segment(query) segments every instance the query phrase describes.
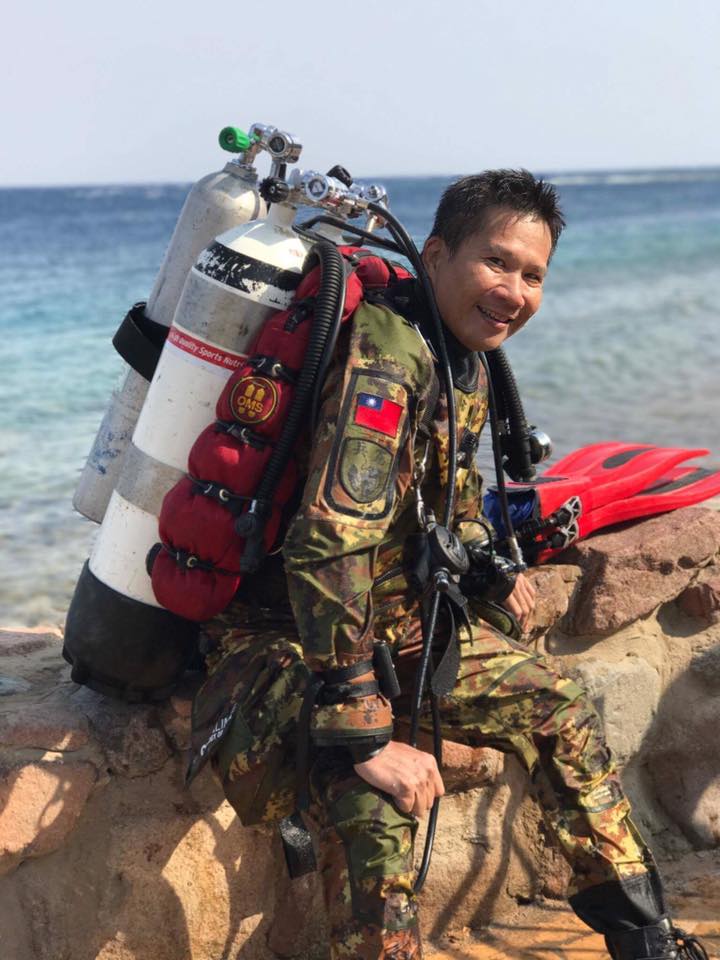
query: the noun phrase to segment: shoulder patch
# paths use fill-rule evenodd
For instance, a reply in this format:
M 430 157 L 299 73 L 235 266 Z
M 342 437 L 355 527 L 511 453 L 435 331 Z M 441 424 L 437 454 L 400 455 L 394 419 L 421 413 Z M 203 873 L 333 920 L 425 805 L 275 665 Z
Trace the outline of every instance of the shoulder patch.
M 377 500 L 386 489 L 393 463 L 393 455 L 389 450 L 372 440 L 346 437 L 343 441 L 339 464 L 339 480 L 346 493 L 357 503 L 368 503 Z
M 401 404 L 380 395 L 363 392 L 357 393 L 354 419 L 354 423 L 364 426 L 391 437 L 396 437 L 400 418 L 405 408 Z
M 395 486 L 401 452 L 407 439 L 412 396 L 405 383 L 386 371 L 368 368 L 356 368 L 351 374 L 338 417 L 337 429 L 326 472 L 324 495 L 328 507 L 335 512 L 369 521 L 378 521 L 388 516 L 395 500 Z

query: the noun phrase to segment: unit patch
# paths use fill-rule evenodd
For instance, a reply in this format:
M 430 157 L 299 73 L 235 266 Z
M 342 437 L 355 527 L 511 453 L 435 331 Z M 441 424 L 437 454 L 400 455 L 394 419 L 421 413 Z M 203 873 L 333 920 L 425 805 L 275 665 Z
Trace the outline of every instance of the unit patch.
M 344 491 L 357 503 L 369 503 L 378 499 L 386 489 L 390 476 L 393 463 L 393 456 L 391 452 L 374 441 L 356 438 L 346 438 L 343 443 L 339 467 L 339 478 Z
M 240 423 L 252 425 L 266 421 L 276 410 L 279 400 L 279 392 L 276 384 L 268 378 L 251 375 L 238 380 L 231 392 L 229 402 L 234 418 Z

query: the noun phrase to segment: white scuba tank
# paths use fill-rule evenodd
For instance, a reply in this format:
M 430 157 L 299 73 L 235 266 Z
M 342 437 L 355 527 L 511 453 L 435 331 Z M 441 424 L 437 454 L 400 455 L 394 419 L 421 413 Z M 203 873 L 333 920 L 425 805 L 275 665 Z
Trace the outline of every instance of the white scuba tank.
M 290 206 L 274 205 L 267 219 L 223 234 L 203 252 L 190 272 L 125 460 L 125 464 L 90 557 L 89 568 L 101 581 L 135 600 L 158 606 L 145 567 L 145 556 L 157 540 L 158 518 L 164 496 L 186 473 L 189 450 L 198 436 L 215 418 L 215 404 L 229 376 L 241 365 L 269 315 L 288 306 L 300 279 L 309 245 L 291 230 L 295 210 Z
M 170 327 L 188 273 L 198 255 L 215 237 L 233 227 L 264 216 L 267 210 L 257 190 L 257 174 L 252 164 L 230 160 L 222 170 L 205 176 L 193 186 L 184 204 L 158 274 L 144 310 L 145 318 L 166 328 Z M 74 495 L 73 506 L 80 513 L 92 521 L 101 522 L 113 491 L 121 473 L 125 453 L 147 394 L 148 380 L 129 365 L 122 385 L 113 395 L 102 421 Z
M 80 575 L 68 613 L 63 654 L 73 666 L 72 678 L 97 690 L 130 699 L 162 699 L 169 694 L 196 654 L 198 625 L 158 606 L 146 566 L 147 555 L 158 539 L 158 518 L 165 494 L 185 475 L 189 452 L 197 436 L 215 419 L 215 404 L 229 376 L 241 365 L 269 316 L 290 306 L 312 244 L 292 228 L 297 204 L 323 205 L 340 218 L 357 216 L 369 203 L 359 188 L 349 187 L 327 175 L 310 173 L 284 182 L 285 165 L 275 162 L 276 175 L 265 182 L 264 193 L 272 207 L 266 220 L 249 223 L 223 233 L 201 252 L 188 275 L 110 501 L 91 555 Z M 276 159 L 298 156 L 299 146 L 286 134 L 283 146 L 275 128 L 263 128 L 268 134 L 268 148 Z
M 73 665 L 73 678 L 103 692 L 121 693 L 130 699 L 162 698 L 184 668 L 198 628 L 157 605 L 145 563 L 147 553 L 157 540 L 158 517 L 164 496 L 185 473 L 189 451 L 199 433 L 215 419 L 215 403 L 231 373 L 240 366 L 262 326 L 273 312 L 287 308 L 300 281 L 310 244 L 291 230 L 296 208 L 289 204 L 273 204 L 267 220 L 249 223 L 224 233 L 202 251 L 187 278 L 118 479 L 90 557 L 79 578 L 66 623 L 64 655 Z M 134 664 L 130 677 L 125 662 Z

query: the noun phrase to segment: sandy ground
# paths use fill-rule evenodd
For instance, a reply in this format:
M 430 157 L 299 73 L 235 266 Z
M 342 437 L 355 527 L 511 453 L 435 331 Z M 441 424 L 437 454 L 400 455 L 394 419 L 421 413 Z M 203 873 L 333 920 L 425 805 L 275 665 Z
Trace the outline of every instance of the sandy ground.
M 480 934 L 465 930 L 449 933 L 444 939 L 426 952 L 427 960 L 608 960 L 603 938 L 587 929 L 564 904 L 558 901 L 547 901 L 544 905 L 519 906 L 512 920 L 493 924 Z M 711 958 L 720 959 L 720 849 L 689 855 L 678 861 L 661 864 L 675 923 L 688 933 L 701 937 Z

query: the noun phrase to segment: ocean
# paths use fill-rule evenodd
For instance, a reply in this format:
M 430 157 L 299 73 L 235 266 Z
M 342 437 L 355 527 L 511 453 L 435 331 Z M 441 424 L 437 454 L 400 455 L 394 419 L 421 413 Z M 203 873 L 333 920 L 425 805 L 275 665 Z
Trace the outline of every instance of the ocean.
M 189 184 L 0 189 L 0 625 L 61 624 L 96 526 L 72 512 L 73 491 L 111 392 L 124 375 L 124 366 L 109 343 L 129 305 L 148 296 Z M 713 452 L 707 462 L 720 466 L 720 339 L 718 335 L 720 283 L 720 169 L 546 174 L 558 187 L 568 223 L 551 266 L 542 310 L 507 347 L 530 420 L 553 437 L 556 458 L 583 444 L 609 439 L 707 447 Z M 440 191 L 452 178 L 385 178 L 392 208 L 419 242 L 426 235 Z

